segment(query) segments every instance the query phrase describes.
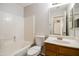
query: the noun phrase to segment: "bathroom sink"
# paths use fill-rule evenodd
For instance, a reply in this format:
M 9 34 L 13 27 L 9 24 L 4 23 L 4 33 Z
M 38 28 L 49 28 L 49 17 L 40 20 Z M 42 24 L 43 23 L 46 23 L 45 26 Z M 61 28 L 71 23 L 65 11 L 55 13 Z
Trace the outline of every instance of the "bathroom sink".
M 45 42 L 48 42 L 60 44 L 66 44 L 71 45 L 78 44 L 79 45 L 78 41 L 79 43 L 79 41 L 72 39 L 67 39 L 65 38 L 61 39 L 49 37 Z
M 79 43 L 75 40 L 67 39 L 61 39 L 63 40 L 55 39 L 57 40 L 52 40 L 52 42 L 63 44 L 72 44 L 70 45 L 74 44 L 78 44 Z
M 79 48 L 79 40 L 73 39 L 68 39 L 64 38 L 62 39 L 49 37 L 46 41 L 45 39 L 45 42 L 53 44 L 56 44 L 66 46 L 70 47 Z
M 67 39 L 63 39 L 61 40 L 55 37 L 55 38 L 50 37 L 45 41 L 48 42 L 54 43 L 65 44 L 70 44 L 71 42 L 71 40 Z
M 53 40 L 53 42 L 63 44 L 70 44 L 70 42 L 62 40 Z

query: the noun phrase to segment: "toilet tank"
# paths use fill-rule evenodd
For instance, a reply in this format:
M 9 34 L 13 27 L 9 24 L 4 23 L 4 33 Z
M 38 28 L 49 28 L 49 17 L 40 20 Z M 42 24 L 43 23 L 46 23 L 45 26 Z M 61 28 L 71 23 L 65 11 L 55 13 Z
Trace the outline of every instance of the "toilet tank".
M 45 38 L 45 35 L 36 35 L 35 42 L 37 46 L 43 46 Z

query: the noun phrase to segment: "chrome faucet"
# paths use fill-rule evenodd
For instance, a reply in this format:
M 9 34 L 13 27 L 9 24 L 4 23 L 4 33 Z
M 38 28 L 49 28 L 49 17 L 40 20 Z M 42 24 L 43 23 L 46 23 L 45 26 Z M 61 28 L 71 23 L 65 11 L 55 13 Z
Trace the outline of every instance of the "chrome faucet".
M 57 37 L 57 40 L 62 40 L 62 37 Z

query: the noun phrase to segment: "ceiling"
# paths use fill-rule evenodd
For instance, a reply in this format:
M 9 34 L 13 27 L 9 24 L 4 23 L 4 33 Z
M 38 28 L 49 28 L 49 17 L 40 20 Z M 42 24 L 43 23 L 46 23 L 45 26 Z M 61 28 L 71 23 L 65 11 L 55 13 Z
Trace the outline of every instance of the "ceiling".
M 17 3 L 17 5 L 24 7 L 28 7 L 26 6 L 33 4 L 31 3 Z

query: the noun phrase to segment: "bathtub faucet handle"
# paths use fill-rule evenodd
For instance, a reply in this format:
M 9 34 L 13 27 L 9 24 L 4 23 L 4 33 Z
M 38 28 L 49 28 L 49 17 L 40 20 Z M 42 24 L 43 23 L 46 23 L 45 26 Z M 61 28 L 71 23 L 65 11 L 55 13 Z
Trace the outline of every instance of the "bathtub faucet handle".
M 16 41 L 16 36 L 13 37 L 14 41 Z

